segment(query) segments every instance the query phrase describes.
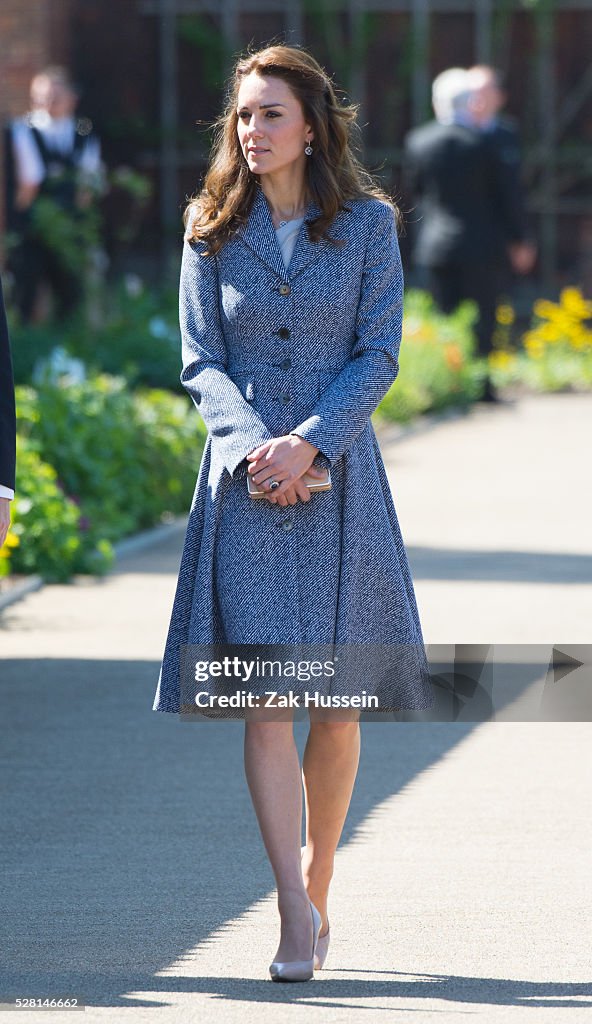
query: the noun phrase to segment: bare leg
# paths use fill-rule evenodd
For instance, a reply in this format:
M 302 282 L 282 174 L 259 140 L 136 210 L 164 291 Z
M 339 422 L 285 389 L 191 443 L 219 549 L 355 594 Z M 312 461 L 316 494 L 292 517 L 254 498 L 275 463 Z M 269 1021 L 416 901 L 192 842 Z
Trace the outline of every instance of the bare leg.
M 360 747 L 359 721 L 313 721 L 312 716 L 310 730 L 304 753 L 302 770 L 305 794 L 307 834 L 306 849 L 302 857 L 303 878 L 309 896 L 321 915 L 322 921 L 320 935 L 326 934 L 328 926 L 327 905 L 328 891 L 333 872 L 334 857 L 349 806 L 359 763 Z
M 276 879 L 281 926 L 280 941 L 274 960 L 285 962 L 311 959 L 313 929 L 309 900 L 303 882 L 300 850 L 302 822 L 302 786 L 298 753 L 294 738 L 292 721 L 252 721 L 245 721 L 244 755 L 246 776 L 265 847 Z

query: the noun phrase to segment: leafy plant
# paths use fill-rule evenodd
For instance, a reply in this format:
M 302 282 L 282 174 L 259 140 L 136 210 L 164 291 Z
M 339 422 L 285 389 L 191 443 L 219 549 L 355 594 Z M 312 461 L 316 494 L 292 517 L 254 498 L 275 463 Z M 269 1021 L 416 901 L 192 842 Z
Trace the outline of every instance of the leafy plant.
M 111 542 L 159 522 L 166 515 L 188 511 L 207 432 L 190 401 L 162 390 L 130 392 L 125 379 L 101 374 L 76 382 L 48 380 L 36 388 L 17 386 L 17 411 L 19 442 L 13 532 L 20 542 L 9 558 L 14 571 L 39 572 L 48 579 L 66 579 L 74 572 L 104 573 L 112 561 Z
M 76 503 L 64 493 L 54 468 L 41 458 L 34 442 L 19 435 L 17 439 L 17 470 L 16 491 L 13 507 L 12 531 L 18 541 L 11 554 L 11 570 L 18 573 L 38 573 L 51 582 L 64 582 L 75 572 L 105 573 L 113 560 L 112 547 L 103 539 L 87 535 L 80 509 Z
M 176 293 L 171 290 L 146 288 L 140 279 L 133 275 L 128 275 L 110 289 L 104 304 L 107 312 L 102 322 L 93 326 L 82 316 L 61 327 L 52 323 L 22 327 L 11 318 L 11 334 L 15 383 L 28 384 L 33 380 L 41 362 L 49 359 L 57 346 L 73 357 L 83 359 L 91 372 L 104 372 L 125 376 L 129 384 L 162 387 L 181 393 L 180 375 L 180 336 L 178 324 L 178 301 Z
M 474 342 L 471 326 L 477 313 L 472 303 L 463 303 L 452 316 L 445 316 L 439 312 L 428 294 L 418 290 L 410 290 L 405 297 L 405 312 L 400 357 L 400 370 L 397 378 L 378 408 L 377 417 L 402 422 L 407 421 L 418 414 L 452 405 L 465 405 L 478 398 L 483 370 L 481 363 L 473 358 Z

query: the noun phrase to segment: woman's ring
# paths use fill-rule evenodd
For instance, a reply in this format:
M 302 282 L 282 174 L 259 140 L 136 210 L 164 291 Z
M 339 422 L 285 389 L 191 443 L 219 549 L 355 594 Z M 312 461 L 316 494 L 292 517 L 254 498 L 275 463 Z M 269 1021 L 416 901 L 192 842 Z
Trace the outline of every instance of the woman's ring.
M 270 485 L 270 490 L 272 490 L 272 491 L 276 489 L 280 486 L 279 482 L 276 480 L 271 480 Z

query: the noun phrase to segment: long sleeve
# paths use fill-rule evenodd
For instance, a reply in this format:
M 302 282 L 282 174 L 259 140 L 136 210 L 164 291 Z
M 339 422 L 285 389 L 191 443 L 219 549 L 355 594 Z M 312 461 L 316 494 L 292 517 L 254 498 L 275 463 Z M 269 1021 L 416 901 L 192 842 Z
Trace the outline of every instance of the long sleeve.
M 370 227 L 359 302 L 356 319 L 355 340 L 350 359 L 316 404 L 309 417 L 291 431 L 316 446 L 333 465 L 350 447 L 365 427 L 370 417 L 395 380 L 399 369 L 398 356 L 402 331 L 403 277 L 394 212 L 387 204 L 380 204 Z
M 497 211 L 501 223 L 509 240 L 515 242 L 523 242 L 528 235 L 526 213 L 526 203 L 521 174 L 521 159 L 519 137 L 513 126 L 503 124 L 491 131 L 483 134 L 491 148 Z
M 199 255 L 200 244 L 186 242 L 184 246 L 181 270 L 179 304 L 183 367 L 180 380 L 192 398 L 210 434 L 213 448 L 218 451 L 227 470 L 232 475 L 239 464 L 251 450 L 273 437 L 264 423 L 226 372 L 227 356 L 225 342 L 220 320 L 217 270 L 215 257 Z
M 45 178 L 45 171 L 43 163 L 29 126 L 22 118 L 12 122 L 11 131 L 11 137 L 18 185 L 26 185 L 39 186 Z
M 3 497 L 14 497 L 16 430 L 15 402 L 11 354 L 2 293 L 2 287 L 0 281 L 0 483 L 5 489 Z

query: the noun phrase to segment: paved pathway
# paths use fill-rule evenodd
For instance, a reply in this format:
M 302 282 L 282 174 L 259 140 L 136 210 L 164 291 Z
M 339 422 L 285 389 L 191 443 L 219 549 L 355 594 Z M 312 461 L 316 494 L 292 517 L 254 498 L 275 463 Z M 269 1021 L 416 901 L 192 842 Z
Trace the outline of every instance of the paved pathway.
M 499 407 L 479 405 L 467 416 L 459 417 L 383 450 L 412 566 L 425 633 L 429 643 L 589 644 L 592 615 L 592 530 L 589 523 L 592 504 L 592 477 L 588 467 L 592 417 L 592 395 L 551 395 L 533 397 Z
M 592 904 L 590 875 L 592 728 L 589 722 L 434 722 L 364 723 L 362 764 L 337 863 L 330 907 L 333 940 L 326 968 L 309 984 L 280 986 L 267 981 L 267 967 L 278 942 L 273 886 L 243 777 L 241 723 L 189 724 L 150 711 L 183 539 L 181 530 L 164 544 L 124 559 L 107 579 L 45 588 L 4 611 L 0 619 L 1 746 L 3 921 L 11 941 L 2 945 L 2 997 L 77 995 L 88 1003 L 85 1020 L 157 1020 L 165 1022 L 292 1022 L 311 1010 L 316 1021 L 385 1021 L 385 1011 L 402 1022 L 466 1021 L 467 1013 L 488 1023 L 537 1019 L 577 1024 L 592 1020 L 592 980 L 589 933 Z M 494 409 L 480 407 L 469 415 L 383 446 L 399 516 L 410 551 L 427 643 L 586 643 L 589 635 L 592 549 L 586 474 L 591 398 L 555 395 Z M 302 751 L 307 727 L 297 722 L 296 737 Z

